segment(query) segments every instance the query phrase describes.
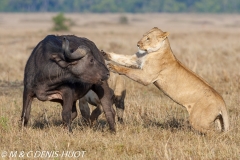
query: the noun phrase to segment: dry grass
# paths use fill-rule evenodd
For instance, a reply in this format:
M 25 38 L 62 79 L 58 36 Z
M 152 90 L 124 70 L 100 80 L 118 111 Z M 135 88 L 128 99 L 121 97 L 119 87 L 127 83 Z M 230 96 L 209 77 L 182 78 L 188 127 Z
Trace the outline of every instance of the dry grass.
M 240 34 L 239 15 L 212 15 L 156 14 L 135 15 L 127 14 L 129 21 L 128 25 L 117 24 L 121 15 L 113 14 L 100 15 L 88 14 L 71 14 L 65 15 L 73 20 L 76 25 L 68 32 L 63 33 L 51 32 L 51 19 L 55 14 L 0 14 L 0 111 L 0 152 L 21 151 L 29 152 L 48 151 L 87 151 L 82 159 L 240 159 L 240 84 Z M 136 50 L 136 44 L 144 32 L 155 26 L 171 33 L 169 39 L 174 53 L 178 59 L 210 83 L 225 99 L 228 109 L 231 123 L 229 132 L 220 134 L 214 133 L 202 136 L 194 132 L 187 123 L 188 115 L 185 109 L 175 103 L 152 85 L 145 87 L 127 79 L 127 87 L 126 108 L 124 117 L 125 125 L 117 124 L 117 131 L 116 135 L 109 133 L 107 125 L 103 115 L 99 120 L 99 125 L 92 129 L 81 124 L 81 114 L 73 123 L 73 134 L 69 134 L 61 126 L 61 107 L 57 103 L 34 101 L 32 108 L 30 126 L 22 129 L 17 126 L 20 118 L 22 103 L 22 90 L 23 68 L 34 46 L 48 34 L 73 34 L 91 39 L 100 49 L 125 54 L 133 54 Z M 67 159 L 69 158 L 58 156 L 50 159 Z

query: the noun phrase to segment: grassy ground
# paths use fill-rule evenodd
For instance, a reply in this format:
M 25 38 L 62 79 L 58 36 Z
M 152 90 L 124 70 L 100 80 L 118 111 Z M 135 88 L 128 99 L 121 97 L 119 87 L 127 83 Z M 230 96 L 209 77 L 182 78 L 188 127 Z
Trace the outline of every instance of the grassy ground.
M 222 15 L 160 14 L 128 15 L 108 14 L 103 15 L 85 14 L 68 14 L 67 17 L 72 19 L 75 25 L 68 32 L 51 32 L 52 24 L 51 18 L 56 14 L 6 14 L 0 13 L 0 118 L 0 156 L 7 155 L 6 159 L 19 159 L 28 158 L 45 159 L 49 156 L 46 151 L 50 154 L 50 159 L 70 159 L 76 157 L 83 159 L 240 159 L 240 82 L 240 15 Z M 179 60 L 202 77 L 222 95 L 227 105 L 230 118 L 230 131 L 225 133 L 213 133 L 203 136 L 194 132 L 188 124 L 188 115 L 186 109 L 175 103 L 152 85 L 145 87 L 126 78 L 127 84 L 126 109 L 124 115 L 125 125 L 117 124 L 117 131 L 115 135 L 110 133 L 103 114 L 99 120 L 99 125 L 92 129 L 82 125 L 80 112 L 77 119 L 73 123 L 73 134 L 69 135 L 67 131 L 61 127 L 61 106 L 55 103 L 35 100 L 32 105 L 31 119 L 27 128 L 18 128 L 22 105 L 22 93 L 23 87 L 22 83 L 24 66 L 32 50 L 40 40 L 49 34 L 72 34 L 82 37 L 86 37 L 94 41 L 99 48 L 108 51 L 112 51 L 123 54 L 132 54 L 136 52 L 136 43 L 144 33 L 155 26 L 160 28 L 164 31 L 170 32 L 169 40 L 174 53 Z M 127 16 L 129 24 L 119 24 L 120 16 Z

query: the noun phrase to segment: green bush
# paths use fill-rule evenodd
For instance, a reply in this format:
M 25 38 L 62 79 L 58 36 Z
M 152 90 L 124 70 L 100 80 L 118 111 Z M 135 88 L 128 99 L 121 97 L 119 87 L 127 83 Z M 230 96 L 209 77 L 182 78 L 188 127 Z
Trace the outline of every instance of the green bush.
M 120 16 L 119 19 L 119 23 L 122 24 L 128 24 L 129 22 L 127 17 L 125 16 Z
M 69 30 L 69 23 L 70 19 L 65 18 L 64 14 L 62 13 L 60 13 L 54 17 L 53 17 L 52 21 L 53 19 L 54 25 L 53 30 L 56 31 L 64 31 Z

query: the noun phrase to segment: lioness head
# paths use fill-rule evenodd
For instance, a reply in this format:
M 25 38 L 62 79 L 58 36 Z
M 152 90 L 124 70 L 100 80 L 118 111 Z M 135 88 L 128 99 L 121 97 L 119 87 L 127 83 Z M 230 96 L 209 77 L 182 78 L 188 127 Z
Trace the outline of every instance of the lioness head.
M 151 30 L 144 34 L 140 41 L 137 43 L 138 49 L 140 54 L 143 54 L 147 52 L 149 53 L 154 52 L 160 49 L 161 47 L 168 35 L 168 32 L 164 32 L 159 29 L 156 27 L 155 27 L 151 29 Z

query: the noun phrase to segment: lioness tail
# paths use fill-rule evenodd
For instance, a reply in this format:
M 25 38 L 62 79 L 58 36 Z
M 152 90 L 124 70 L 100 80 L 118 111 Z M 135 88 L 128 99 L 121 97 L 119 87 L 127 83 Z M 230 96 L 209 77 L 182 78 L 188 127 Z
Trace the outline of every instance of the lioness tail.
M 229 119 L 226 107 L 224 106 L 222 106 L 221 114 L 223 121 L 223 131 L 225 131 L 225 132 L 229 130 Z

